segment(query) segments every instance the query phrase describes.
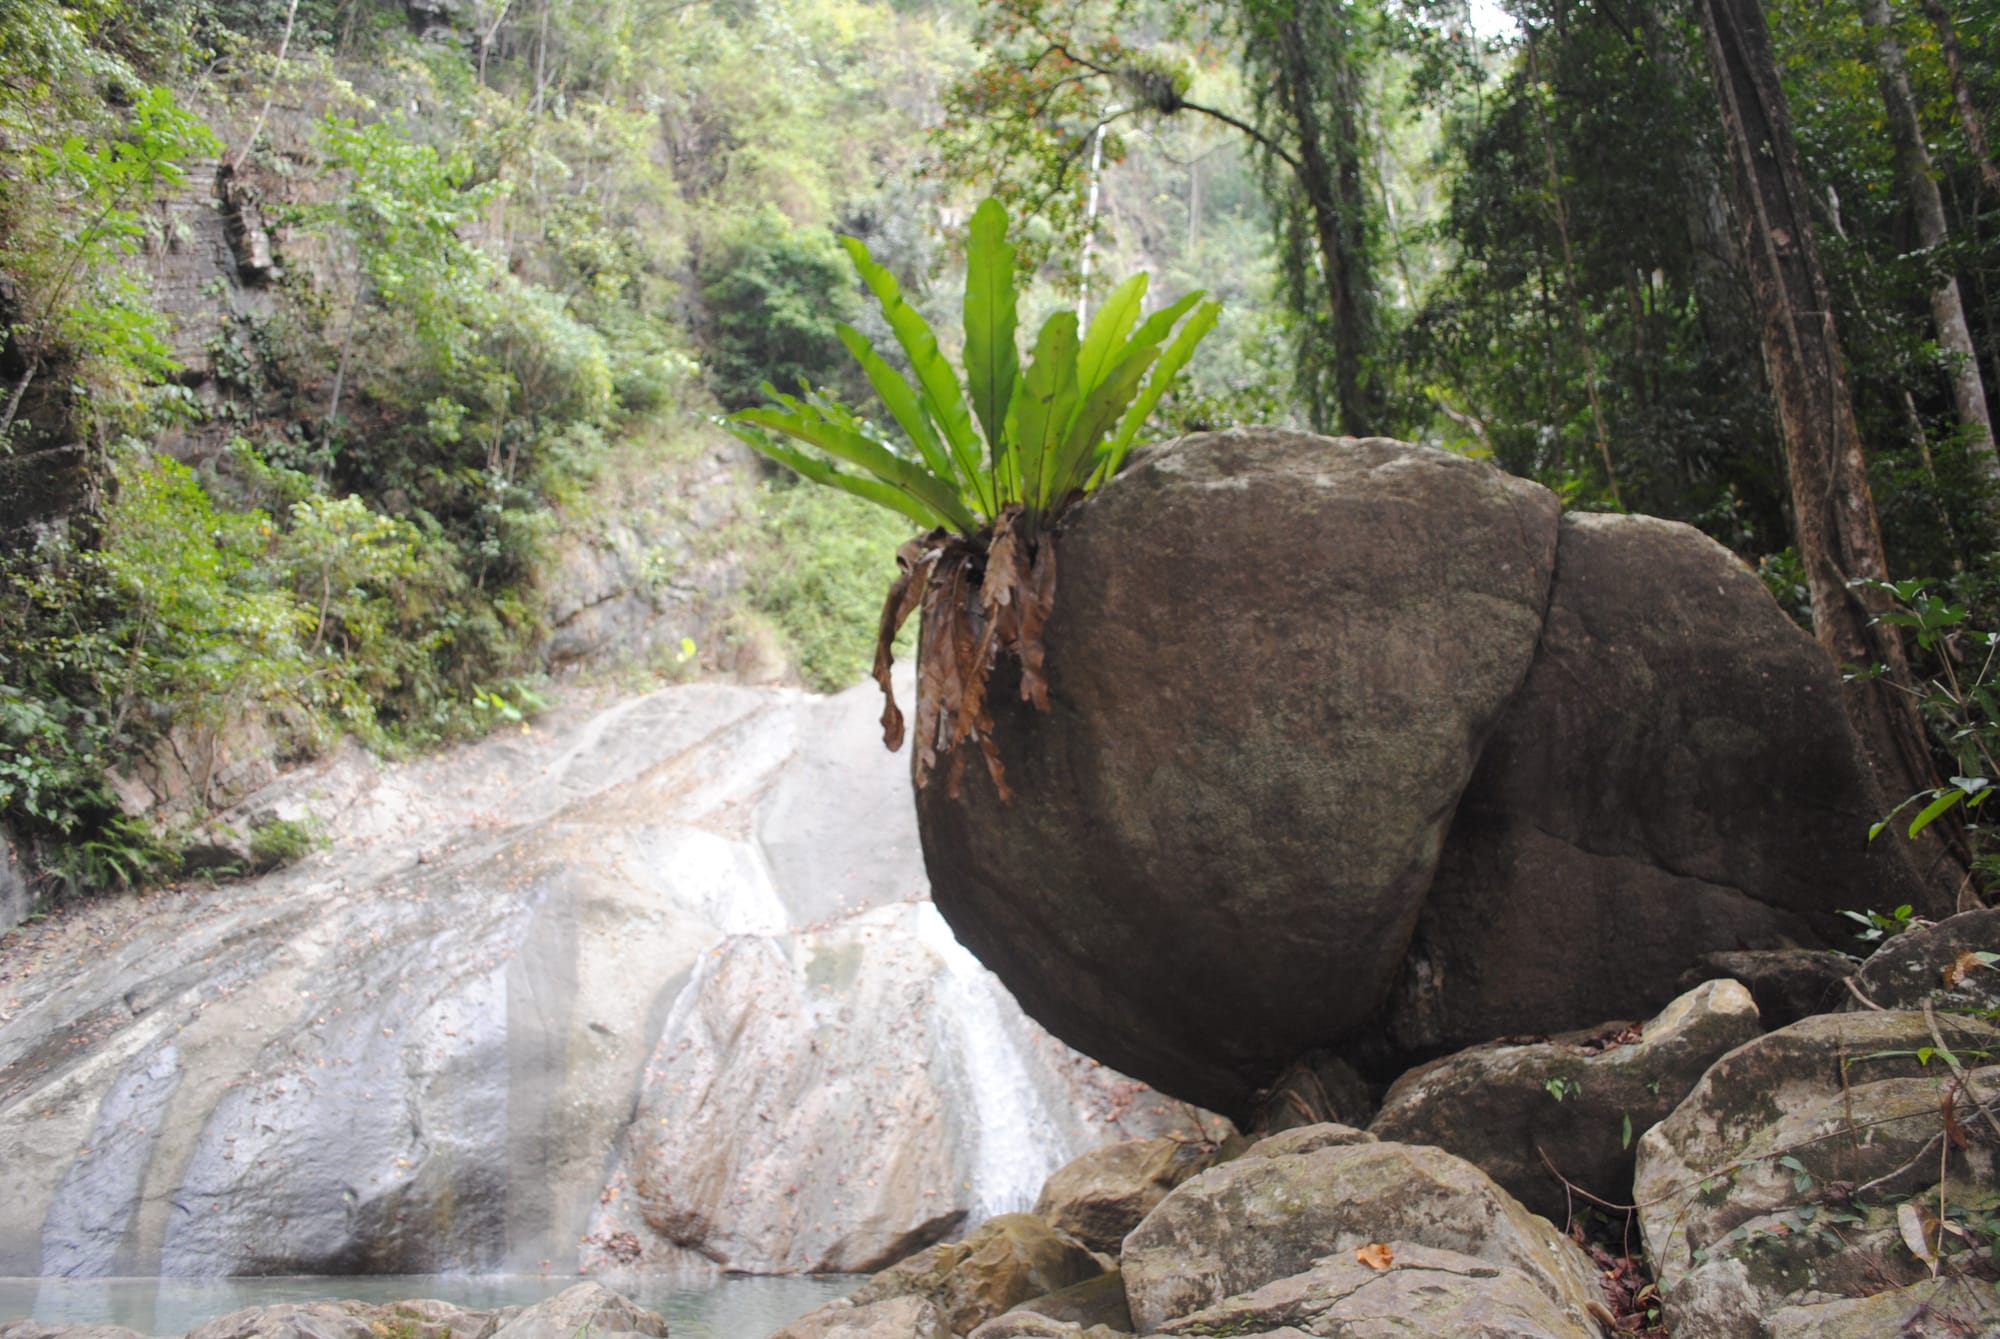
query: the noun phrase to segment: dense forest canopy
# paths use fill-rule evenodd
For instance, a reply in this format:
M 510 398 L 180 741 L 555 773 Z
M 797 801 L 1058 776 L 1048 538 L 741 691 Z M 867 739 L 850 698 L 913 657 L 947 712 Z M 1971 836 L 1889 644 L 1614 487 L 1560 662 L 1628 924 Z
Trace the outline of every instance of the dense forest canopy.
M 2000 374 L 2000 177 L 1987 110 L 2000 105 L 2000 7 L 1987 0 L 1502 0 L 1086 0 L 400 0 L 0 0 L 0 414 L 5 600 L 0 603 L 0 818 L 74 888 L 133 880 L 170 868 L 175 840 L 127 812 L 106 772 L 252 719 L 277 752 L 304 755 L 351 733 L 382 749 L 418 746 L 514 717 L 535 689 L 553 536 L 609 502 L 606 480 L 714 447 L 710 416 L 806 381 L 869 407 L 834 323 L 871 324 L 836 235 L 862 238 L 950 342 L 961 233 L 977 199 L 997 194 L 1022 221 L 1023 319 L 1102 294 L 1102 277 L 1150 269 L 1156 303 L 1200 287 L 1225 300 L 1221 324 L 1154 422 L 1158 433 L 1259 421 L 1401 436 L 1480 456 L 1548 484 L 1570 504 L 1686 520 L 1736 550 L 1824 640 L 1852 578 L 1929 579 L 1930 620 L 1903 686 L 1956 673 L 1939 775 L 1977 778 L 1988 726 L 1954 617 L 1992 626 L 1997 479 L 1989 399 Z M 752 551 L 750 600 L 821 687 L 857 676 L 899 526 L 770 478 L 753 525 L 726 541 Z M 1825 297 L 1804 302 L 1847 409 L 1859 472 L 1828 474 L 1838 495 L 1879 515 L 1876 559 L 1829 546 L 1801 493 L 1813 437 L 1788 413 L 1762 256 L 1796 255 Z M 1795 213 L 1777 226 L 1732 151 L 1745 133 L 1729 77 L 1744 33 L 1769 35 L 1743 85 L 1779 112 L 1797 171 L 1767 183 Z M 233 275 L 175 287 L 203 226 L 227 232 Z M 1857 617 L 1894 613 L 1895 593 L 1868 587 Z

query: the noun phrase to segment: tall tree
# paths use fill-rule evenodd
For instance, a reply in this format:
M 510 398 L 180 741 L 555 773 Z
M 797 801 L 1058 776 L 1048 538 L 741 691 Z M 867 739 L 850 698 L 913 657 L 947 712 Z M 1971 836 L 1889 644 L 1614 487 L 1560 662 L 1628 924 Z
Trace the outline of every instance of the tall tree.
M 1919 242 L 1937 270 L 1929 296 L 1938 344 L 1950 360 L 1951 392 L 1966 446 L 1988 481 L 2000 480 L 2000 456 L 1996 456 L 1993 430 L 1984 386 L 1957 277 L 1944 251 L 1950 239 L 1942 196 L 1933 171 L 1888 0 L 1859 0 L 1860 18 L 1873 40 L 1877 78 L 1896 155 L 1897 177 L 1915 219 Z
M 1887 580 L 1886 562 L 1827 281 L 1813 237 L 1810 200 L 1759 0 L 1699 0 L 1697 5 L 1737 182 L 1748 267 L 1762 328 L 1763 352 L 1787 457 L 1797 550 L 1808 582 L 1816 637 L 1839 664 L 1884 667 L 1881 676 L 1851 676 L 1846 703 L 1885 795 L 1900 798 L 1935 785 L 1928 741 L 1913 704 L 1904 649 L 1894 628 L 1875 619 L 1887 603 L 1879 589 L 1856 582 Z
M 946 173 L 981 185 L 1073 243 L 1088 229 L 1085 164 L 1099 145 L 1106 163 L 1122 158 L 1124 143 L 1106 130 L 1136 116 L 1204 116 L 1245 135 L 1265 161 L 1267 191 L 1278 214 L 1287 303 L 1295 322 L 1298 383 L 1317 427 L 1361 435 L 1386 429 L 1386 399 L 1378 375 L 1380 344 L 1360 65 L 1381 10 L 1374 0 L 1249 0 L 1227 12 L 1171 0 L 1145 25 L 1133 0 L 1084 7 L 1046 0 L 984 0 L 978 37 L 987 59 L 946 94 L 946 121 L 935 139 Z M 1190 70 L 1162 37 L 1190 31 L 1213 22 L 1212 38 L 1237 46 L 1256 93 L 1255 111 L 1242 115 L 1189 98 Z M 1021 252 L 1026 262 L 1040 258 L 1032 243 Z
M 1953 19 L 1940 0 L 1922 0 L 1922 7 L 1937 33 L 1949 76 L 1955 107 L 1978 167 L 1984 187 L 1996 197 L 2000 199 L 2000 167 L 1996 167 L 1990 148 L 1984 117 L 1971 90 L 1962 49 Z

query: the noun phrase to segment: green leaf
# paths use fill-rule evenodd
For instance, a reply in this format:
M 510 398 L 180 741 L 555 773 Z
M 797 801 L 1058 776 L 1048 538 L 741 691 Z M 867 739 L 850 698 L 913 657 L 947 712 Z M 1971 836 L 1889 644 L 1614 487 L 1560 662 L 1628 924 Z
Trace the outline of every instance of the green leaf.
M 990 470 L 983 468 L 980 445 L 956 375 L 940 351 L 934 334 L 920 314 L 904 300 L 894 275 L 873 261 L 864 244 L 853 238 L 841 238 L 857 270 L 881 306 L 884 318 L 905 352 L 923 395 L 924 404 L 959 467 L 959 474 L 972 483 L 979 505 L 990 518 L 997 515 L 998 503 Z
M 1119 285 L 1104 301 L 1083 340 L 1078 360 L 1078 377 L 1081 391 L 1086 396 L 1107 377 L 1126 352 L 1126 337 L 1136 323 L 1149 282 L 1148 276 L 1142 271 Z
M 1128 409 L 1109 445 L 1098 473 L 1100 481 L 1114 476 L 1120 468 L 1136 437 L 1162 396 L 1188 361 L 1197 345 L 1215 325 L 1220 313 L 1220 303 L 1212 301 L 1200 305 L 1183 326 L 1155 367 L 1144 388 Z M 1199 298 L 1199 292 L 1189 297 Z
M 857 466 L 904 493 L 952 526 L 967 534 L 978 528 L 957 497 L 957 490 L 948 482 L 929 473 L 919 465 L 894 454 L 885 444 L 871 439 L 851 427 L 831 422 L 822 413 L 782 395 L 779 400 L 795 408 L 789 413 L 774 407 L 754 407 L 732 415 L 729 422 L 751 424 L 783 433 L 813 445 L 838 460 Z
M 812 482 L 841 490 L 907 516 L 927 529 L 948 523 L 935 512 L 901 490 L 875 479 L 839 471 L 829 462 L 796 449 L 747 424 L 725 421 L 724 426 L 748 444 Z
M 1621 1150 L 1630 1149 L 1633 1137 L 1633 1125 L 1629 1112 L 1622 1115 L 1621 1138 Z
M 1085 486 L 1093 473 L 1093 463 L 1101 463 L 1101 456 L 1093 453 L 1093 449 L 1118 421 L 1139 390 L 1142 378 L 1158 354 L 1156 346 L 1134 348 L 1094 387 L 1087 392 L 1066 433 L 1052 474 L 1051 501 L 1057 501 L 1073 490 Z
M 1966 793 L 1953 787 L 1936 793 L 1936 797 L 1919 813 L 1909 826 L 1908 835 L 1913 838 L 1938 818 L 1962 801 Z
M 916 391 L 905 378 L 885 361 L 867 338 L 845 323 L 838 323 L 835 331 L 869 379 L 876 392 L 933 474 L 962 486 L 954 462 L 938 441 Z
M 1030 512 L 1042 516 L 1056 500 L 1049 493 L 1055 459 L 1078 399 L 1077 362 L 1077 314 L 1067 309 L 1051 314 L 1038 333 L 1034 355 L 1022 381 L 1022 391 L 1014 408 L 1014 438 L 1023 502 Z
M 988 198 L 975 211 L 971 221 L 964 302 L 965 362 L 973 408 L 984 430 L 992 469 L 999 472 L 1008 449 L 1006 436 L 1007 420 L 1019 374 L 1019 355 L 1016 347 L 1017 299 L 1014 282 L 1015 248 L 1005 241 L 1007 214 L 997 199 Z

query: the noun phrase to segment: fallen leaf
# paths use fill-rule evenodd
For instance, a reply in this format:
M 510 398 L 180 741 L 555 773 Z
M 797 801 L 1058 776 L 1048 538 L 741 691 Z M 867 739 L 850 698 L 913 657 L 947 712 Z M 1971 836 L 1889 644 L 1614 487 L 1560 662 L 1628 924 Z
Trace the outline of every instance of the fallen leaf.
M 1902 1241 L 1915 1257 L 1929 1266 L 1935 1271 L 1938 1259 L 1927 1241 L 1922 1215 L 1917 1205 L 1906 1200 L 1897 1208 L 1897 1222 Z
M 1393 1252 L 1386 1243 L 1372 1243 L 1358 1248 L 1355 1253 L 1357 1261 L 1373 1270 L 1380 1271 L 1389 1269 L 1393 1262 Z
M 1955 990 L 1975 970 L 1984 964 L 1980 955 L 1972 950 L 1960 954 L 1943 971 L 1943 986 L 1946 991 Z

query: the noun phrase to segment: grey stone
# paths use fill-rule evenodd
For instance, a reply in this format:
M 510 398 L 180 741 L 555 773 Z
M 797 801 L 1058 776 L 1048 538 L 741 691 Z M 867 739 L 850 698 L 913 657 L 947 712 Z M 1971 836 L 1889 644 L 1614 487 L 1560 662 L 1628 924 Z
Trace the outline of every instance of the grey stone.
M 926 1298 L 905 1295 L 859 1305 L 844 1297 L 828 1304 L 771 1334 L 770 1339 L 953 1339 L 939 1308 Z
M 1120 1273 L 1115 1269 L 1045 1295 L 1022 1302 L 998 1319 L 1027 1313 L 1084 1328 L 1102 1326 L 1117 1332 L 1130 1333 L 1133 1327 Z
M 1688 526 L 1639 516 L 1564 516 L 1547 621 L 1533 669 L 1494 731 L 1453 821 L 1388 1029 L 1400 1046 L 1458 1047 L 1504 1036 L 1564 1031 L 1654 1012 L 1677 993 L 1683 972 L 1706 953 L 1739 949 L 1847 943 L 1842 907 L 1932 901 L 1897 847 L 1863 840 L 1882 810 L 1843 709 L 1840 682 L 1824 651 L 1781 612 L 1757 578 L 1734 555 Z
M 1368 1131 L 1336 1123 L 1322 1123 L 1289 1129 L 1254 1141 L 1238 1155 L 1243 1158 L 1272 1157 L 1306 1153 L 1322 1148 L 1381 1142 L 1377 1135 Z
M 1404 1074 L 1390 1089 L 1371 1131 L 1386 1140 L 1439 1146 L 1479 1166 L 1531 1210 L 1565 1223 L 1575 1201 L 1556 1173 L 1602 1201 L 1630 1203 L 1635 1137 L 1674 1110 L 1716 1059 L 1760 1033 L 1758 1013 L 1748 992 L 1736 981 L 1712 981 L 1677 998 L 1643 1026 L 1614 1024 L 1550 1041 L 1523 1045 L 1488 1044 L 1435 1061 Z
M 1675 1112 L 1641 1137 L 1634 1191 L 1640 1224 L 1675 1339 L 1775 1339 L 1774 1317 L 1785 1309 L 1865 1297 L 1928 1278 L 1928 1270 L 1899 1242 L 1897 1206 L 1945 1201 L 1982 1213 L 2000 1206 L 1994 1144 L 1982 1136 L 1953 1151 L 1943 1189 L 1932 1144 L 1944 1144 L 1942 1056 L 1917 1057 L 1939 1043 L 1923 1014 L 1904 1011 L 1813 1016 L 1741 1046 L 1718 1061 Z M 2000 1029 L 1982 1020 L 1940 1014 L 1938 1034 L 1965 1061 L 1967 1092 L 1983 1102 L 2000 1095 Z
M 10 830 L 0 824 L 0 935 L 28 920 L 35 910 L 36 899 L 20 849 Z
M 1181 1139 L 1130 1140 L 1092 1150 L 1060 1168 L 1045 1183 L 1033 1212 L 1098 1251 L 1115 1253 L 1123 1239 L 1173 1188 L 1213 1163 L 1218 1155 L 1213 1145 Z
M 919 795 L 920 829 L 937 904 L 956 931 L 1039 1021 L 1076 1047 L 1163 1089 L 1236 1117 L 1301 1052 L 1354 1036 L 1374 1017 L 1397 973 L 1457 801 L 1492 724 L 1526 674 L 1540 631 L 1555 546 L 1557 503 L 1548 491 L 1461 456 L 1377 439 L 1331 440 L 1290 432 L 1241 430 L 1193 437 L 1143 455 L 1065 520 L 1058 535 L 1060 579 L 1046 639 L 1051 714 L 1018 702 L 1011 675 L 997 673 L 988 698 L 1014 799 L 1002 806 L 975 760 L 959 800 L 938 783 Z
M 668 1327 L 664 1320 L 595 1281 L 576 1284 L 555 1296 L 524 1308 L 493 1331 L 492 1339 L 597 1339 L 620 1335 L 640 1335 L 655 1339 L 667 1339 Z
M 1169 1322 L 1312 1269 L 1315 1262 L 1377 1243 L 1449 1251 L 1524 1275 L 1564 1317 L 1588 1326 L 1589 1308 L 1603 1305 L 1595 1274 L 1583 1253 L 1546 1220 L 1530 1213 L 1476 1167 L 1439 1149 L 1390 1143 L 1363 1143 L 1325 1147 L 1299 1154 L 1243 1159 L 1208 1170 L 1179 1187 L 1127 1238 L 1119 1260 L 1137 1332 L 1150 1333 Z
M 1763 1026 L 1768 1030 L 1782 1027 L 1814 1014 L 1839 1010 L 1850 997 L 1844 983 L 1856 971 L 1855 961 L 1835 951 L 1792 948 L 1733 950 L 1705 954 L 1681 977 L 1680 986 L 1686 991 L 1710 980 L 1726 978 L 1740 982 L 1750 993 Z
M 1918 1009 L 1928 1000 L 1936 1009 L 1977 1010 L 2000 1008 L 2000 965 L 1987 965 L 1967 956 L 1982 953 L 2000 954 L 2000 908 L 1985 908 L 1960 913 L 1934 924 L 1914 927 L 1885 940 L 1857 971 L 1854 980 L 1861 994 L 1878 1006 L 1887 1009 Z M 1852 1011 L 1867 1007 L 1843 990 L 1844 1007 Z
M 926 1298 L 938 1307 L 950 1332 L 962 1336 L 1021 1302 L 1051 1294 L 1104 1273 L 1104 1264 L 1083 1244 L 1031 1214 L 1007 1214 L 990 1220 L 963 1241 L 935 1245 L 876 1275 L 849 1296 L 857 1307 L 895 1297 L 914 1296 Z

